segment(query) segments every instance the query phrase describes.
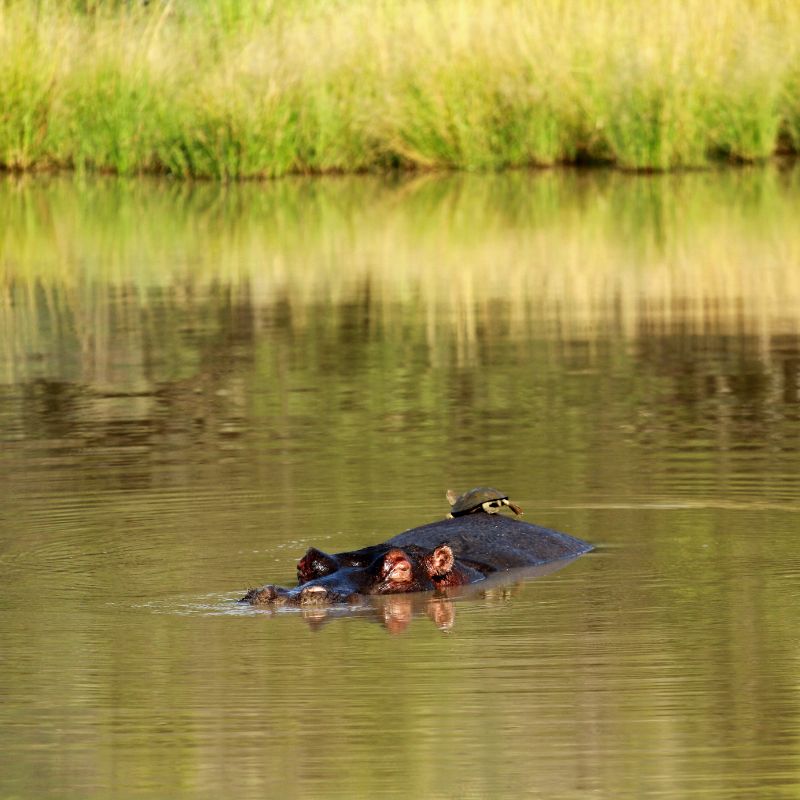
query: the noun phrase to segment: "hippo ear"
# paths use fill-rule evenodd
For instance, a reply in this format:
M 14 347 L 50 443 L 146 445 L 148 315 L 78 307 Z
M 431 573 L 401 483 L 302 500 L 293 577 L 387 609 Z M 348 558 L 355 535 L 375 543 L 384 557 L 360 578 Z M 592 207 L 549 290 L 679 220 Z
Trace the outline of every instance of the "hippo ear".
M 399 549 L 392 549 L 384 557 L 382 567 L 382 576 L 385 581 L 389 581 L 393 583 L 408 583 L 412 581 L 413 575 L 412 565 L 405 552 Z
M 455 490 L 448 489 L 446 493 L 446 497 L 450 505 L 453 506 L 458 499 L 459 495 Z
M 450 572 L 453 568 L 455 561 L 451 547 L 447 544 L 443 543 L 434 550 L 429 561 L 429 569 L 431 576 L 442 576 Z

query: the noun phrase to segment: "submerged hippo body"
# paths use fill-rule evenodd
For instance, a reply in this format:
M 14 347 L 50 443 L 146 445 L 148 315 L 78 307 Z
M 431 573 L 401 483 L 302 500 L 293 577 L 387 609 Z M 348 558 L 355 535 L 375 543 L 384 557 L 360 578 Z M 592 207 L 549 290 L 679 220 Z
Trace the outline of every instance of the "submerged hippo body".
M 311 548 L 298 564 L 298 582 L 301 583 L 334 573 L 342 568 L 363 566 L 371 562 L 389 548 L 419 548 L 429 551 L 444 543 L 451 548 L 456 563 L 485 575 L 500 571 L 529 566 L 535 566 L 563 559 L 576 557 L 593 549 L 588 543 L 564 533 L 496 514 L 475 513 L 467 516 L 441 520 L 406 531 L 381 544 L 333 555 Z

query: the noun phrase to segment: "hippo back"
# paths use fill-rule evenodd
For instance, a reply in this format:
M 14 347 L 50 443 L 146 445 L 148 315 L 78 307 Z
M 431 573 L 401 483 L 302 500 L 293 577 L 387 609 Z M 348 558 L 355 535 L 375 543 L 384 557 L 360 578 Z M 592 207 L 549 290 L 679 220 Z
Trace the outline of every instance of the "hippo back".
M 405 531 L 389 540 L 386 544 L 402 548 L 411 545 L 432 549 L 443 543 L 449 544 L 456 558 L 485 572 L 504 570 L 547 563 L 556 560 L 574 557 L 594 549 L 591 545 L 567 534 L 497 514 L 474 513 L 470 515 L 442 520 Z

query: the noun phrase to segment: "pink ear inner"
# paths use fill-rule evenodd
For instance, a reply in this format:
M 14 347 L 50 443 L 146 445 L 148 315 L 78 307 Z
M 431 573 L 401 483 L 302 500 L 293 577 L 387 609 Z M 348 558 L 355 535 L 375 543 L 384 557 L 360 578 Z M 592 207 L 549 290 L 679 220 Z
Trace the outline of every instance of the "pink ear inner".
M 437 576 L 443 575 L 451 571 L 454 565 L 454 558 L 452 550 L 449 545 L 443 544 L 436 548 L 433 553 L 431 561 L 431 574 Z

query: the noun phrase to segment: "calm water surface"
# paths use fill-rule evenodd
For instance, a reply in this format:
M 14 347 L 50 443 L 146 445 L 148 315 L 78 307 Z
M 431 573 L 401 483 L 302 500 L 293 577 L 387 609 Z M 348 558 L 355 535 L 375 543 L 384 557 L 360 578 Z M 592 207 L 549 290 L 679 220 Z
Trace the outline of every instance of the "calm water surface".
M 797 798 L 800 788 L 800 177 L 796 171 L 743 171 L 655 179 L 569 172 L 408 180 L 304 180 L 226 188 L 141 181 L 5 180 L 0 191 L 0 798 L 314 797 Z M 533 520 L 598 544 L 598 550 L 554 572 L 489 586 L 447 602 L 426 595 L 369 601 L 352 613 L 255 610 L 232 603 L 251 584 L 292 581 L 295 560 L 312 544 L 331 551 L 362 546 L 446 514 L 445 490 L 489 483 L 507 490 Z

